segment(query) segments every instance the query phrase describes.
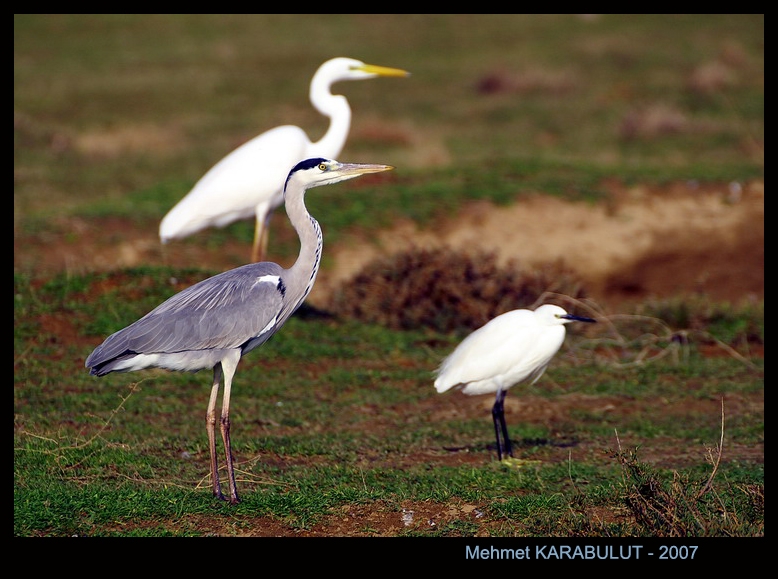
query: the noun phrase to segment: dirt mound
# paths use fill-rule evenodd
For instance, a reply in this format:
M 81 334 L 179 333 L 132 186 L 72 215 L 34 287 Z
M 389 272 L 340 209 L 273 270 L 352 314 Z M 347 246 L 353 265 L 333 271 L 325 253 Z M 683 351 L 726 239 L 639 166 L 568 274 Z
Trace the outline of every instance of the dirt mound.
M 690 182 L 658 187 L 611 185 L 611 201 L 606 204 L 573 203 L 542 195 L 524 199 L 509 207 L 497 207 L 487 202 L 472 203 L 445 221 L 424 229 L 405 221 L 377 235 L 378 244 L 347 236 L 338 244 L 326 244 L 328 260 L 309 299 L 313 306 L 325 304 L 338 285 L 348 282 L 374 260 L 416 247 L 429 249 L 445 247 L 464 252 L 495 253 L 500 266 L 514 261 L 532 268 L 551 263 L 572 270 L 582 278 L 589 296 L 610 306 L 651 297 L 662 298 L 685 294 L 703 294 L 715 300 L 738 303 L 745 299 L 764 299 L 764 185 L 761 180 L 742 184 L 702 185 Z M 175 243 L 161 247 L 155 230 L 141 230 L 119 218 L 95 222 L 71 219 L 57 223 L 56 231 L 27 235 L 14 231 L 14 269 L 42 275 L 64 271 L 74 273 L 151 264 L 163 264 L 224 270 L 244 263 L 250 248 L 233 241 L 215 251 L 204 243 Z M 274 217 L 274 226 L 289 227 L 281 211 Z
M 473 203 L 448 221 L 430 229 L 421 230 L 412 223 L 401 223 L 379 235 L 379 245 L 363 244 L 334 248 L 335 266 L 320 278 L 319 295 L 354 276 L 376 257 L 406 250 L 411 247 L 428 248 L 447 247 L 470 253 L 485 251 L 496 254 L 503 265 L 513 260 L 531 267 L 552 263 L 574 270 L 584 281 L 589 294 L 595 298 L 610 303 L 691 293 L 705 295 L 715 300 L 733 302 L 764 297 L 764 187 L 762 182 L 752 182 L 743 186 L 735 183 L 718 185 L 674 184 L 661 189 L 638 186 L 630 188 L 613 186 L 611 192 L 613 201 L 607 204 L 570 203 L 556 198 L 538 195 L 507 207 L 496 207 L 488 203 Z

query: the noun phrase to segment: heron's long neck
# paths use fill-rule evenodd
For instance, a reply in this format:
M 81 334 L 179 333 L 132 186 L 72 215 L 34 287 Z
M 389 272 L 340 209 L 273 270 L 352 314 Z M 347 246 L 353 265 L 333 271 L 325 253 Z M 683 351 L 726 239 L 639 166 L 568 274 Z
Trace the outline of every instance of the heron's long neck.
M 318 222 L 310 215 L 305 206 L 303 194 L 287 194 L 285 202 L 286 211 L 292 225 L 298 234 L 301 245 L 297 260 L 289 270 L 290 278 L 304 280 L 303 290 L 298 305 L 303 302 L 313 287 L 319 268 L 323 243 L 322 232 Z
M 322 94 L 315 98 L 311 90 L 311 102 L 318 111 L 330 119 L 328 130 L 315 144 L 316 154 L 331 158 L 336 158 L 340 155 L 348 136 L 351 120 L 351 110 L 346 98 L 342 95 Z

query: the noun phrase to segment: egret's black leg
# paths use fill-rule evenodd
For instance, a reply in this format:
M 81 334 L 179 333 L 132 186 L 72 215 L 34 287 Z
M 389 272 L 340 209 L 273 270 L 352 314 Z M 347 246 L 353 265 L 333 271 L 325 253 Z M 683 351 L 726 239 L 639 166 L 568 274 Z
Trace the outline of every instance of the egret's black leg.
M 495 403 L 492 410 L 494 424 L 497 444 L 498 460 L 502 460 L 503 452 L 507 456 L 513 457 L 511 444 L 507 428 L 504 417 L 504 400 L 508 390 L 501 390 L 497 392 Z

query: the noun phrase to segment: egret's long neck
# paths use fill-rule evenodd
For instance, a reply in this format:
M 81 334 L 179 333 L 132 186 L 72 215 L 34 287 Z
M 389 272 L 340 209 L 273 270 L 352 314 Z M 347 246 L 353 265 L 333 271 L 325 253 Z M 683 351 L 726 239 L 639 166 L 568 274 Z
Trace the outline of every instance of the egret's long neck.
M 308 212 L 304 203 L 304 189 L 302 192 L 292 191 L 285 191 L 285 208 L 291 223 L 299 237 L 301 245 L 297 260 L 289 270 L 289 278 L 304 280 L 300 299 L 294 304 L 290 304 L 295 309 L 303 302 L 313 287 L 319 268 L 323 243 L 322 232 L 318 222 Z
M 330 118 L 330 123 L 328 129 L 321 139 L 314 144 L 314 150 L 316 154 L 331 158 L 337 158 L 340 154 L 347 139 L 351 121 L 351 109 L 346 98 L 341 95 L 332 95 L 327 87 L 319 87 L 315 85 L 311 85 L 310 99 L 314 107 L 322 114 Z

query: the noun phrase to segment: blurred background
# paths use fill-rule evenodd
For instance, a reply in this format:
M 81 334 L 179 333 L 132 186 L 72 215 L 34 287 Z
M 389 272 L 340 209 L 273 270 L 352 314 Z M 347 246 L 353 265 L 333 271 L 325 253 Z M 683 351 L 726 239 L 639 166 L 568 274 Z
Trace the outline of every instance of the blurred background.
M 327 122 L 308 102 L 309 81 L 321 62 L 338 55 L 410 71 L 412 76 L 335 84 L 334 92 L 346 95 L 353 110 L 351 133 L 339 160 L 393 164 L 398 169 L 366 190 L 337 187 L 317 189 L 306 201 L 326 233 L 323 269 L 310 300 L 326 302 L 327 294 L 381 257 L 419 247 L 491 252 L 500 266 L 537 267 L 555 263 L 574 272 L 595 298 L 614 301 L 691 293 L 727 300 L 763 299 L 764 181 L 764 15 L 316 15 L 14 15 L 14 271 L 38 277 L 158 263 L 220 271 L 246 262 L 254 228 L 249 220 L 161 247 L 157 234 L 160 219 L 212 165 L 248 139 L 279 124 L 298 124 L 315 140 L 326 130 Z M 268 258 L 288 265 L 297 253 L 297 240 L 281 209 L 274 214 Z

